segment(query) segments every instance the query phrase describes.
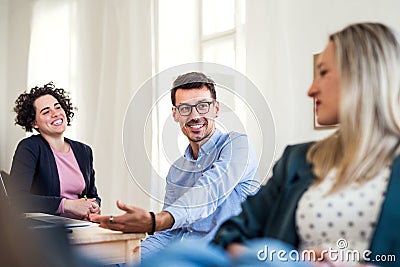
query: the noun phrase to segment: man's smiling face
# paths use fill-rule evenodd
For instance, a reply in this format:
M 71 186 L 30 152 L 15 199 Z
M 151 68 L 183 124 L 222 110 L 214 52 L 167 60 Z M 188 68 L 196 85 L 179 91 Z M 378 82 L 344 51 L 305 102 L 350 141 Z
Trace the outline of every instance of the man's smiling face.
M 179 123 L 183 134 L 188 137 L 189 141 L 201 145 L 207 141 L 210 136 L 215 132 L 215 119 L 219 112 L 219 103 L 213 99 L 210 92 L 205 85 L 204 87 L 191 89 L 178 89 L 176 92 L 176 106 L 172 108 L 174 120 Z M 193 105 L 199 104 L 197 103 L 204 103 L 205 107 L 209 102 L 209 111 L 204 114 L 200 114 L 198 110 L 194 107 L 189 107 L 191 110 L 190 114 L 186 116 L 180 114 L 177 108 L 182 104 Z M 202 107 L 202 104 L 199 106 Z

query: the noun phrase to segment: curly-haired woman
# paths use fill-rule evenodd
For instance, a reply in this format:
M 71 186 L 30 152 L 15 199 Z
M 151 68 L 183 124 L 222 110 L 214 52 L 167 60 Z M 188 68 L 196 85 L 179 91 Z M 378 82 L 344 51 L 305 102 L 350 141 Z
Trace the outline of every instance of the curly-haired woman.
M 40 87 L 34 87 L 29 92 L 20 94 L 15 103 L 14 110 L 17 114 L 15 123 L 19 125 L 27 132 L 31 132 L 34 128 L 39 134 L 31 136 L 20 141 L 15 152 L 10 174 L 10 194 L 12 202 L 25 212 L 42 212 L 76 218 L 87 218 L 90 213 L 100 213 L 100 201 L 95 184 L 95 180 L 92 151 L 90 147 L 82 143 L 64 137 L 64 133 L 74 114 L 72 104 L 68 94 L 64 89 L 56 88 L 52 82 Z

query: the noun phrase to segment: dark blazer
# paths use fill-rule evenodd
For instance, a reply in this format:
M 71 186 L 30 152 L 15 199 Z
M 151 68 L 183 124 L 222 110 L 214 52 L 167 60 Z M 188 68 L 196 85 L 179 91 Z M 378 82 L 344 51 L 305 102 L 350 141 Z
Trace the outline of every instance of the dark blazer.
M 11 202 L 18 205 L 24 212 L 42 212 L 55 214 L 62 199 L 60 196 L 60 189 L 59 176 L 54 156 L 50 146 L 44 138 L 39 134 L 21 140 L 17 147 L 14 156 L 10 174 L 10 192 Z M 86 186 L 79 198 L 85 195 L 89 198 L 96 198 L 99 205 L 101 201 L 97 193 L 95 182 L 95 173 L 93 167 L 93 160 L 92 151 L 90 147 L 82 143 L 65 138 L 66 141 L 70 144 L 84 178 Z
M 301 197 L 315 179 L 311 169 L 311 164 L 306 161 L 306 154 L 312 143 L 306 143 L 293 146 L 288 146 L 280 160 L 274 165 L 273 175 L 267 183 L 255 196 L 249 196 L 242 206 L 242 213 L 237 216 L 231 218 L 222 225 L 213 239 L 212 243 L 225 247 L 233 242 L 245 242 L 246 240 L 263 237 L 274 238 L 283 241 L 298 248 L 299 238 L 296 231 L 295 222 L 295 214 L 298 202 Z M 400 156 L 393 161 L 390 179 L 385 199 L 383 203 L 379 219 L 369 248 L 372 252 L 369 258 L 373 259 L 377 255 L 395 255 L 396 259 L 400 259 L 400 231 L 395 230 L 400 224 Z M 393 266 L 393 262 L 378 262 L 382 266 Z

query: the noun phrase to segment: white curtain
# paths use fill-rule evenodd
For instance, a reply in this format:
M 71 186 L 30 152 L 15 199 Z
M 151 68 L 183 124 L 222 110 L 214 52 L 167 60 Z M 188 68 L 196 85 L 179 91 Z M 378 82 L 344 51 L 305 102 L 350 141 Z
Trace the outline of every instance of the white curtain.
M 32 0 L 0 0 L 0 110 L 0 170 L 9 171 L 11 164 L 12 158 L 17 142 L 24 137 L 24 132 L 13 124 L 15 116 L 13 112 L 14 101 L 20 92 L 25 89 L 27 81 L 27 67 L 31 24 Z
M 90 145 L 93 149 L 97 188 L 102 199 L 102 213 L 118 213 L 115 203 L 117 199 L 149 209 L 150 200 L 139 188 L 129 175 L 123 155 L 122 133 L 124 116 L 131 97 L 144 81 L 152 76 L 152 1 L 144 0 L 65 0 L 61 1 L 47 0 L 37 0 L 33 8 L 32 33 L 30 48 L 29 81 L 30 86 L 43 84 L 53 80 L 57 86 L 71 90 L 73 102 L 78 108 L 67 136 Z M 131 138 L 142 138 L 143 132 L 138 128 L 138 135 Z M 142 156 L 138 155 L 137 164 L 141 164 Z M 150 91 L 148 99 L 150 102 L 152 95 Z

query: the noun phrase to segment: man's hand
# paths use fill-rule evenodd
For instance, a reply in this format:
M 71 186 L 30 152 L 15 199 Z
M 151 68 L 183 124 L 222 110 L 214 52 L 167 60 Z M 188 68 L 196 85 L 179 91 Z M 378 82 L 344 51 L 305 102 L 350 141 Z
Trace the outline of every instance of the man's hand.
M 127 205 L 117 200 L 117 207 L 127 213 L 117 216 L 102 216 L 94 214 L 89 214 L 89 219 L 90 221 L 99 223 L 101 227 L 109 229 L 114 230 L 125 232 L 147 233 L 152 231 L 152 220 L 151 216 L 149 212 L 141 208 Z M 174 223 L 174 218 L 169 212 L 163 211 L 156 214 L 156 226 L 155 230 L 158 231 L 171 228 Z
M 90 221 L 99 223 L 101 227 L 109 229 L 114 230 L 125 232 L 132 232 L 141 233 L 150 232 L 152 228 L 152 221 L 151 216 L 149 212 L 141 208 L 127 205 L 117 200 L 117 207 L 127 213 L 117 216 L 112 216 L 112 220 L 110 220 L 110 216 L 103 216 L 92 214 L 88 217 Z

